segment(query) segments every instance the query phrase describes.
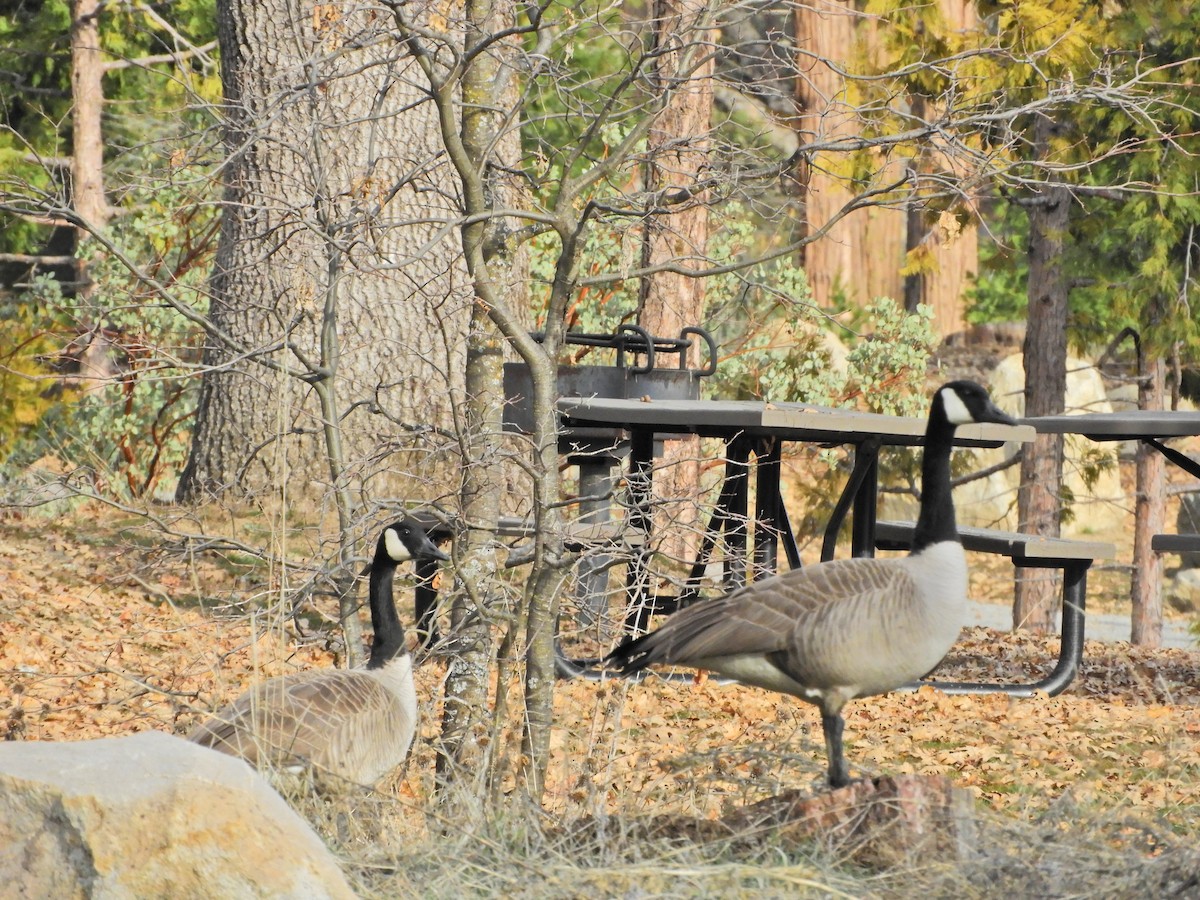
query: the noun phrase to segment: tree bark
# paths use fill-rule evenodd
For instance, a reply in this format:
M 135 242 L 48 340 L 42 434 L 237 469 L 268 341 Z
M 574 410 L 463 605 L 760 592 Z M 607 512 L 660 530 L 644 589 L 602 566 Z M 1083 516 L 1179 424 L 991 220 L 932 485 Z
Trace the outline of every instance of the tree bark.
M 801 3 L 796 9 L 796 41 L 799 48 L 797 90 L 801 112 L 799 123 L 802 144 L 822 142 L 854 134 L 859 126 L 845 96 L 845 78 L 828 61 L 846 64 L 854 49 L 857 13 L 851 0 L 835 0 L 819 7 Z M 847 282 L 856 271 L 854 254 L 863 241 L 861 219 L 851 216 L 834 226 L 824 238 L 805 246 L 805 270 L 814 301 L 825 308 L 835 305 L 838 295 L 855 290 Z M 799 178 L 804 187 L 805 222 L 809 233 L 819 230 L 850 198 L 851 194 L 835 173 L 832 154 L 819 154 L 805 164 Z M 875 247 L 876 258 L 896 273 L 903 264 L 902 248 Z M 895 289 L 883 292 L 897 297 L 901 284 L 897 275 Z
M 447 669 L 437 771 L 440 790 L 451 784 L 477 787 L 476 796 L 483 796 L 483 786 L 495 781 L 496 754 L 487 752 L 500 744 L 498 732 L 489 733 L 488 690 L 496 649 L 492 623 L 501 618 L 497 530 L 506 483 L 503 453 L 503 338 L 490 316 L 488 299 L 478 290 L 473 299 L 467 345 L 462 468 L 460 494 L 462 515 L 468 527 L 456 552 L 458 576 L 466 588 L 456 595 L 451 618 L 456 649 Z M 495 207 L 519 208 L 518 187 L 499 173 L 519 171 L 519 133 L 505 127 L 502 111 L 513 107 L 519 86 L 514 76 L 516 47 L 514 40 L 494 42 L 488 51 L 479 52 L 480 46 L 492 36 L 512 26 L 513 7 L 488 0 L 467 0 L 465 7 L 464 54 L 478 54 L 463 74 L 461 125 L 463 147 L 486 183 L 485 195 Z M 492 219 L 461 228 L 465 258 L 482 260 L 487 277 L 494 280 L 505 307 L 519 311 L 528 305 L 523 250 L 514 252 L 504 244 L 504 222 Z M 497 684 L 498 697 L 508 688 L 505 678 Z
M 1163 627 L 1162 584 L 1162 559 L 1150 546 L 1153 535 L 1163 530 L 1165 515 L 1165 460 L 1157 450 L 1139 442 L 1136 453 L 1136 484 L 1135 523 L 1131 593 L 1132 602 L 1131 641 L 1136 645 L 1157 648 L 1162 647 Z M 1139 409 L 1164 409 L 1166 363 L 1160 358 L 1145 360 L 1140 372 Z
M 527 330 L 527 314 L 511 306 L 524 280 L 509 254 L 531 234 L 506 227 L 505 192 L 495 189 L 517 169 L 494 156 L 506 141 L 488 142 L 486 154 L 480 154 L 491 113 L 463 107 L 472 90 L 486 88 L 471 70 L 480 56 L 461 57 L 445 48 L 446 29 L 417 27 L 404 3 L 392 6 L 394 21 L 410 58 L 422 69 L 439 117 L 438 136 L 455 175 L 462 245 L 477 304 L 530 369 L 532 430 L 526 467 L 532 485 L 525 507 L 533 511 L 533 560 L 519 607 L 510 620 L 500 651 L 495 720 L 502 725 L 508 713 L 507 685 L 524 665 L 520 756 L 514 767 L 517 783 L 528 798 L 540 803 L 549 759 L 555 678 L 555 632 L 560 592 L 569 561 L 565 556 L 558 466 L 557 361 L 568 304 L 573 295 L 582 229 L 575 194 L 563 191 L 548 219 L 561 247 L 544 312 L 544 343 L 537 343 Z M 515 77 L 515 70 L 500 66 L 491 97 L 505 97 L 504 80 Z M 482 24 L 493 8 L 483 2 L 469 11 L 477 18 L 467 30 L 487 30 Z M 495 50 L 499 35 L 484 33 L 481 41 Z M 499 115 L 503 105 L 493 110 L 508 129 L 516 118 Z M 446 64 L 451 59 L 463 60 L 464 66 Z
M 704 51 L 706 34 L 701 25 L 709 5 L 703 0 L 658 0 L 654 5 L 655 38 L 659 48 L 679 47 L 659 56 L 656 72 L 660 90 L 670 96 L 649 135 L 647 185 L 652 196 L 664 197 L 669 204 L 676 195 L 687 194 L 689 198 L 664 215 L 647 218 L 644 235 L 643 262 L 649 266 L 670 261 L 703 267 L 708 235 L 707 193 L 695 191 L 707 168 L 713 92 L 714 59 Z M 694 558 L 698 542 L 700 476 L 699 439 L 693 436 L 667 441 L 654 478 L 658 521 L 653 532 L 661 537 L 653 550 L 669 560 L 684 561 Z M 642 280 L 638 322 L 653 335 L 669 338 L 680 336 L 683 328 L 704 323 L 705 281 L 677 272 L 659 272 Z M 699 348 L 693 346 L 682 362 L 691 369 L 700 365 Z
M 1063 413 L 1066 387 L 1066 333 L 1069 287 L 1062 260 L 1072 198 L 1066 185 L 1052 184 L 1044 188 L 1029 210 L 1028 323 L 1024 346 L 1025 390 L 1025 415 L 1029 417 Z M 1042 434 L 1024 448 L 1018 497 L 1018 518 L 1021 531 L 1053 537 L 1060 535 L 1063 436 Z M 1059 597 L 1059 577 L 1050 570 L 1017 568 L 1013 614 L 1014 627 L 1042 632 L 1052 630 Z M 1040 154 L 1047 154 L 1054 123 L 1043 117 L 1035 124 L 1035 141 Z
M 75 213 L 84 224 L 76 229 L 75 275 L 77 284 L 76 297 L 84 312 L 82 326 L 90 331 L 90 338 L 82 355 L 80 376 L 84 384 L 98 386 L 114 373 L 109 342 L 103 336 L 103 315 L 91 303 L 95 288 L 91 279 L 88 235 L 94 230 L 103 230 L 112 216 L 105 192 L 102 120 L 104 102 L 103 83 L 104 68 L 99 31 L 100 0 L 75 0 L 72 11 L 71 44 L 72 133 L 71 202 Z
M 963 294 L 976 269 L 977 235 L 974 226 L 924 221 L 924 198 L 915 195 L 907 210 L 879 206 L 853 211 L 805 249 L 805 268 L 815 303 L 828 307 L 866 303 L 882 295 L 900 300 L 909 309 L 923 302 L 933 309 L 935 330 L 944 337 L 964 328 Z M 882 43 L 881 33 L 851 0 L 833 0 L 820 4 L 799 4 L 795 10 L 799 76 L 797 80 L 801 144 L 858 136 L 861 127 L 850 97 L 851 86 L 843 71 L 861 71 L 862 61 Z M 846 153 L 817 153 L 799 174 L 804 188 L 805 218 L 809 234 L 823 227 L 852 197 Z M 978 16 L 969 0 L 941 0 L 935 5 L 948 27 L 962 31 L 972 27 Z M 930 257 L 924 274 L 903 276 L 907 251 L 919 248 Z M 907 161 L 897 157 L 878 178 L 895 181 L 907 165 L 927 166 L 932 160 Z
M 345 475 L 354 489 L 431 500 L 443 494 L 435 478 L 413 479 L 415 458 L 398 458 L 389 451 L 414 444 L 405 438 L 450 422 L 451 395 L 461 389 L 466 280 L 457 246 L 441 232 L 439 221 L 453 216 L 435 134 L 436 119 L 415 67 L 396 62 L 384 19 L 356 10 L 307 2 L 229 0 L 217 6 L 225 97 L 226 185 L 222 225 L 210 291 L 210 332 L 191 452 L 178 489 L 179 499 L 189 502 L 232 491 L 238 496 L 326 502 L 328 479 L 325 413 L 308 385 L 329 375 L 320 362 L 319 337 L 323 304 L 332 277 L 339 281 L 340 364 L 337 373 L 346 458 Z M 326 266 L 332 252 L 342 260 L 336 273 Z

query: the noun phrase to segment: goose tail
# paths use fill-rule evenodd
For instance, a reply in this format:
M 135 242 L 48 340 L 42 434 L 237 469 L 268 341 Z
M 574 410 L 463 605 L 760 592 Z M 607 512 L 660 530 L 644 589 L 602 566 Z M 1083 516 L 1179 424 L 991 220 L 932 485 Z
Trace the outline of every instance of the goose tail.
M 625 676 L 632 675 L 645 669 L 651 663 L 651 652 L 653 648 L 651 641 L 655 633 L 651 633 L 637 637 L 626 638 L 602 660 L 603 667 L 608 669 L 615 670 L 618 675 Z

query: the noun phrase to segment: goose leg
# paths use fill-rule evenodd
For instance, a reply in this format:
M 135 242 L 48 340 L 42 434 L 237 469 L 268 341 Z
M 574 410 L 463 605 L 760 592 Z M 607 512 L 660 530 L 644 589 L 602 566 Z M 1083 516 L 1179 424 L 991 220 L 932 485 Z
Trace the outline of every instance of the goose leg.
M 831 714 L 822 713 L 821 719 L 825 741 L 828 763 L 828 780 L 830 787 L 835 789 L 844 787 L 850 783 L 848 768 L 843 749 L 843 735 L 844 721 L 839 711 L 838 712 Z

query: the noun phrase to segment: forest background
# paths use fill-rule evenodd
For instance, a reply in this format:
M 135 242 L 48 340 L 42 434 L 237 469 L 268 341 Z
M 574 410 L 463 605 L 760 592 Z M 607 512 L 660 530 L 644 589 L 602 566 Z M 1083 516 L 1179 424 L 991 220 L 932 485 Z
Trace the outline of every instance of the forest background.
M 939 343 L 982 323 L 1025 322 L 1026 412 L 1060 411 L 1070 346 L 1089 352 L 1136 332 L 1120 349 L 1144 405 L 1170 406 L 1186 393 L 1200 340 L 1190 298 L 1197 252 L 1196 78 L 1200 11 L 1179 2 L 813 2 L 502 3 L 58 2 L 0 4 L 0 178 L 4 469 L 12 514 L 106 507 L 132 519 L 121 539 L 179 561 L 210 555 L 244 568 L 236 607 L 285 635 L 305 610 L 340 663 L 362 657 L 356 576 L 375 529 L 399 507 L 431 509 L 456 530 L 445 620 L 459 643 L 441 686 L 437 779 L 496 804 L 517 784 L 536 804 L 544 794 L 555 720 L 554 631 L 576 559 L 567 537 L 581 510 L 558 451 L 554 405 L 558 362 L 585 357 L 564 335 L 636 324 L 666 336 L 701 323 L 717 336 L 720 376 L 705 383 L 714 396 L 800 400 L 920 415 L 928 392 L 927 361 Z M 1024 452 L 1018 502 L 1021 527 L 1056 534 L 1062 514 L 1061 446 L 1047 437 Z M 701 514 L 692 493 L 670 489 L 660 505 L 684 545 L 656 547 L 663 579 L 674 579 Z M 527 365 L 532 389 L 528 434 L 504 429 L 503 361 Z M 683 441 L 655 475 L 662 484 L 706 485 L 706 451 Z M 826 454 L 804 495 L 816 519 L 845 470 Z M 497 524 L 510 515 L 534 522 L 534 544 L 514 567 Z M 1133 591 L 1150 645 L 1162 606 L 1135 564 Z M 1017 584 L 1021 620 L 1053 617 L 1045 587 Z M 829 334 L 848 347 L 845 366 L 830 365 Z

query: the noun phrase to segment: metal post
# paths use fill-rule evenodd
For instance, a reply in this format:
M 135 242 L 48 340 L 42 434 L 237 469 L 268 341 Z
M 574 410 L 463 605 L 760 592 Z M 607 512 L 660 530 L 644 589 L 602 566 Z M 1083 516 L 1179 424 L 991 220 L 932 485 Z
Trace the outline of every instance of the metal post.
M 1030 697 L 1038 693 L 1055 696 L 1065 690 L 1077 674 L 1083 653 L 1087 572 L 1091 564 L 1091 560 L 1039 560 L 1034 563 L 1015 557 L 1013 563 L 1020 567 L 1063 568 L 1063 609 L 1059 658 L 1053 671 L 1046 677 L 1036 682 L 1023 684 L 1005 684 L 931 681 L 915 683 L 905 686 L 912 689 L 927 685 L 949 694 L 967 694 L 1000 693 L 1017 697 Z
M 855 515 L 855 525 L 851 552 L 855 556 L 874 554 L 874 530 L 875 526 L 874 501 L 877 485 L 877 460 L 882 441 L 879 436 L 866 439 L 856 446 L 852 472 L 827 525 L 822 547 L 821 561 L 834 559 L 838 534 L 847 514 L 853 505 Z M 868 530 L 864 533 L 860 532 L 860 513 L 862 518 L 861 527 Z M 863 499 L 864 494 L 869 495 L 869 500 Z
M 579 473 L 580 524 L 590 526 L 602 526 L 611 521 L 611 498 L 614 485 L 615 459 L 607 455 L 588 455 L 575 456 L 568 461 L 578 466 Z M 589 553 L 584 552 L 577 567 L 575 592 L 581 617 L 580 624 L 586 627 L 594 624 L 603 618 L 608 596 L 609 574 L 612 563 L 611 554 L 601 552 Z
M 871 442 L 871 448 L 863 447 L 867 452 L 864 459 L 863 471 L 860 484 L 854 496 L 851 542 L 851 556 L 856 557 L 874 557 L 874 536 L 877 518 L 878 482 L 878 455 L 880 444 L 877 439 Z M 858 463 L 856 455 L 856 468 Z
M 781 508 L 780 483 L 781 453 L 781 440 L 760 438 L 756 460 L 756 508 L 754 534 L 754 578 L 775 573 L 778 569 L 778 549 L 780 530 L 779 515 Z

